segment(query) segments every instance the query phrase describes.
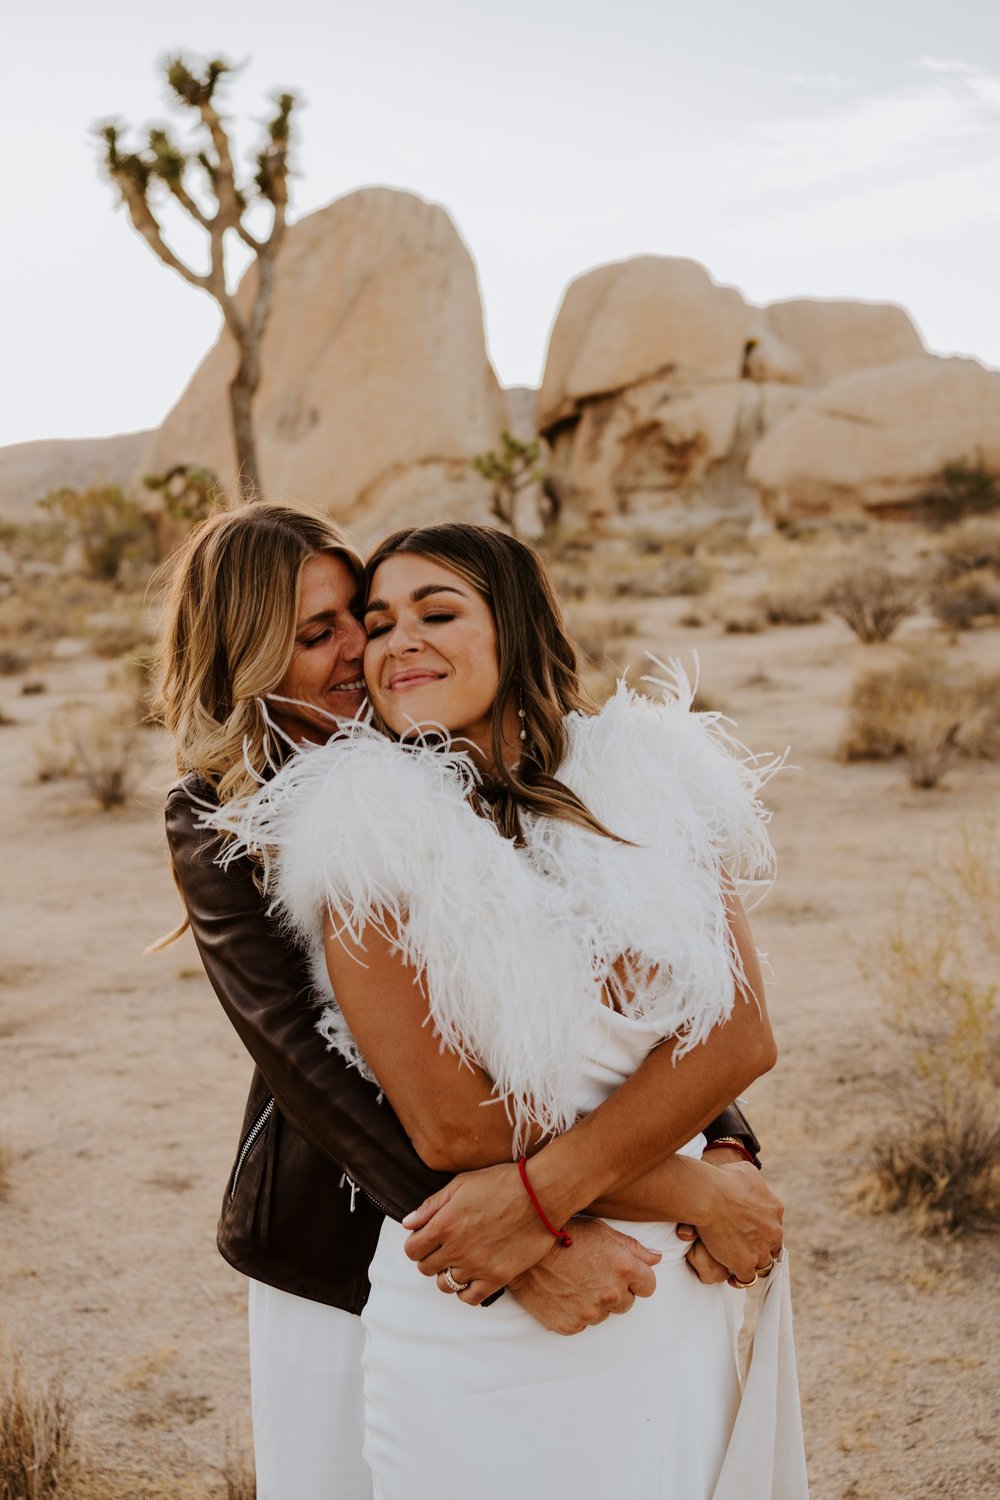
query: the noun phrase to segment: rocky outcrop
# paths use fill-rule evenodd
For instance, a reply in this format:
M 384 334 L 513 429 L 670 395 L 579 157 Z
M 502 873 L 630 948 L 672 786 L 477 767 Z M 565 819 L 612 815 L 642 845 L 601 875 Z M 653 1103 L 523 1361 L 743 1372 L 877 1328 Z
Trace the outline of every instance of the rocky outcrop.
M 640 517 L 644 526 L 667 532 L 709 526 L 724 518 L 750 521 L 760 511 L 758 449 L 772 453 L 770 434 L 785 430 L 800 407 L 815 408 L 818 395 L 846 376 L 907 361 L 927 370 L 935 366 L 906 312 L 894 305 L 796 299 L 754 309 L 734 290 L 716 285 L 702 267 L 688 260 L 649 256 L 597 269 L 570 285 L 556 320 L 539 399 L 539 425 L 551 445 L 550 481 L 564 513 L 608 530 L 629 530 Z M 956 431 L 944 442 L 954 453 L 962 438 Z M 808 468 L 808 441 L 799 457 Z
M 278 263 L 273 310 L 264 341 L 262 382 L 254 404 L 258 451 L 264 483 L 269 496 L 319 505 L 351 526 L 362 543 L 403 522 L 458 515 L 486 519 L 490 488 L 467 468 L 469 457 L 495 446 L 506 421 L 506 404 L 486 354 L 481 302 L 473 261 L 445 211 L 411 194 L 375 187 L 356 192 L 301 220 L 290 231 Z M 143 462 L 146 471 L 163 472 L 180 462 L 211 468 L 231 493 L 236 480 L 227 397 L 236 352 L 224 332 L 149 446 Z
M 773 341 L 772 359 L 778 357 L 799 370 L 799 382 L 812 387 L 822 386 L 845 375 L 875 367 L 926 357 L 923 341 L 905 310 L 893 304 L 805 298 L 773 302 L 762 310 L 762 324 Z
M 872 510 L 903 508 L 919 497 L 946 463 L 957 460 L 981 461 L 989 468 L 1000 471 L 1000 375 L 971 360 L 923 357 L 844 376 L 815 392 L 764 436 L 749 458 L 748 477 L 759 491 L 770 514 L 780 519 L 798 515 L 825 515 L 858 508 Z

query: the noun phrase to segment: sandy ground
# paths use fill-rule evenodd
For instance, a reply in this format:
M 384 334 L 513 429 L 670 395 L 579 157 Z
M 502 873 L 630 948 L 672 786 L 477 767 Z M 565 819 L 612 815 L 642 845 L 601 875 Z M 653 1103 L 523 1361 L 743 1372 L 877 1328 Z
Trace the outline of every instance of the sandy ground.
M 250 1066 L 204 979 L 189 937 L 158 957 L 142 957 L 143 945 L 175 923 L 179 908 L 168 873 L 160 809 L 171 776 L 161 736 L 147 732 L 148 768 L 139 794 L 126 811 L 102 815 L 74 782 L 39 785 L 32 780 L 32 741 L 55 706 L 68 699 L 99 699 L 106 690 L 107 664 L 79 655 L 42 669 L 46 694 L 21 698 L 18 677 L 0 683 L 0 704 L 16 722 L 0 729 L 4 954 L 0 983 L 0 1142 L 10 1151 L 10 1192 L 0 1206 L 0 1288 L 3 1334 L 45 1374 L 61 1374 L 84 1429 L 109 1462 L 176 1495 L 217 1493 L 227 1443 L 249 1443 L 244 1283 L 213 1248 L 218 1205 L 237 1139 Z M 897 898 L 916 885 L 932 897 L 935 868 L 956 826 L 997 805 L 1000 766 L 960 763 L 937 791 L 915 792 L 898 765 L 844 766 L 835 757 L 849 684 L 857 668 L 886 659 L 896 647 L 861 647 L 838 620 L 744 637 L 679 626 L 684 600 L 641 609 L 640 634 L 674 653 L 700 650 L 703 684 L 756 749 L 791 747 L 795 766 L 773 783 L 774 835 L 781 861 L 777 888 L 755 917 L 756 936 L 775 968 L 769 996 L 782 1055 L 777 1070 L 753 1088 L 750 1113 L 764 1140 L 770 1177 L 787 1202 L 800 1370 L 814 1500 L 985 1500 L 1000 1493 L 1000 1462 L 995 1445 L 1000 1308 L 996 1292 L 1000 1245 L 983 1236 L 945 1247 L 920 1241 L 905 1218 L 873 1218 L 852 1207 L 850 1193 L 873 1133 L 893 1119 L 893 1056 L 877 1024 L 878 1004 L 859 972 L 857 955 L 882 932 Z M 993 631 L 972 634 L 946 651 L 987 664 L 998 640 Z M 912 621 L 901 635 L 918 644 L 932 627 Z

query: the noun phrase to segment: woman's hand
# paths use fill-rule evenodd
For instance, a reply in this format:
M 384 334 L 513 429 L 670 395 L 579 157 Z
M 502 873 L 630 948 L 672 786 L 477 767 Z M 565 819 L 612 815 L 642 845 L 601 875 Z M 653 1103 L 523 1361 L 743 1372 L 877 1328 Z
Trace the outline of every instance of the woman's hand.
M 556 1242 L 538 1264 L 510 1283 L 507 1290 L 541 1326 L 559 1334 L 572 1335 L 604 1321 L 610 1315 L 628 1312 L 637 1297 L 649 1297 L 657 1287 L 654 1269 L 662 1255 L 599 1220 L 577 1218 L 572 1221 L 573 1246 L 568 1249 Z
M 508 1164 L 460 1174 L 403 1220 L 403 1227 L 412 1231 L 404 1247 L 423 1275 L 436 1276 L 450 1268 L 454 1280 L 470 1284 L 458 1294 L 463 1301 L 475 1306 L 540 1262 L 553 1247 L 552 1235 L 543 1227 L 525 1191 L 516 1164 Z
M 766 1183 L 759 1171 L 744 1160 L 739 1153 L 717 1148 L 703 1158 L 718 1171 L 709 1208 L 698 1225 L 679 1223 L 676 1231 L 680 1239 L 694 1242 L 686 1258 L 701 1280 L 712 1283 L 729 1278 L 731 1283 L 750 1282 L 779 1255 L 783 1242 L 783 1205 Z

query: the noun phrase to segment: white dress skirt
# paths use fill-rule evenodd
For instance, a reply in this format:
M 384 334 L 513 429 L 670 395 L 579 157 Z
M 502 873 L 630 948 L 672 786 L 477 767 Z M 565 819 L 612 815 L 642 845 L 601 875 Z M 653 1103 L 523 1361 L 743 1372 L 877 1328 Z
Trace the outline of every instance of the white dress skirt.
M 443 1293 L 404 1256 L 405 1230 L 386 1220 L 371 1270 L 372 1293 L 365 1311 L 365 1455 L 373 1474 L 375 1500 L 536 1500 L 556 1494 L 590 1500 L 710 1500 L 719 1476 L 740 1398 L 736 1343 L 745 1295 L 724 1285 L 704 1286 L 688 1267 L 673 1224 L 614 1223 L 663 1255 L 653 1297 L 637 1300 L 631 1310 L 568 1338 L 543 1329 L 507 1294 L 489 1308 L 473 1308 Z M 593 1109 L 637 1068 L 657 1036 L 653 1029 L 605 1009 L 594 1021 L 594 1054 L 588 1058 L 581 1113 Z M 684 1151 L 699 1156 L 704 1142 L 700 1135 Z

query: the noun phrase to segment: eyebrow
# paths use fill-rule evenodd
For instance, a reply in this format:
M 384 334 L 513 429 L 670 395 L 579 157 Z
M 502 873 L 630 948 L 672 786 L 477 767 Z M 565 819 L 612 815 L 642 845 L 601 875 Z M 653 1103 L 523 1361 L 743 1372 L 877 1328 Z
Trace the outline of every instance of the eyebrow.
M 462 597 L 466 597 L 465 592 L 460 589 L 444 585 L 434 584 L 426 584 L 412 591 L 409 597 L 412 603 L 418 603 L 429 596 L 443 592 L 456 594 Z M 388 610 L 390 606 L 385 600 L 371 600 L 366 607 L 365 614 Z

